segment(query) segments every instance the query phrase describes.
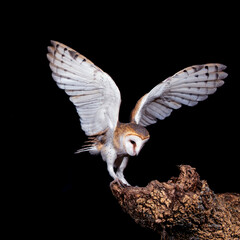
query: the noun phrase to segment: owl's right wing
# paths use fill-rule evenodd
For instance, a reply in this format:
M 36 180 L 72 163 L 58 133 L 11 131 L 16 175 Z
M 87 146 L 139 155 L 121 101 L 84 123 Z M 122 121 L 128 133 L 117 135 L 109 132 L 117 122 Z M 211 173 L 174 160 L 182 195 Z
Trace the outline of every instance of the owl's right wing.
M 227 77 L 227 73 L 223 72 L 226 67 L 225 65 L 214 63 L 210 63 L 212 64 L 196 65 L 183 69 L 171 77 L 160 83 L 156 86 L 148 93 L 143 96 L 137 103 L 131 114 L 131 121 L 143 126 L 147 126 L 156 123 L 158 119 L 162 120 L 170 115 L 173 109 L 177 109 L 184 105 L 190 106 L 194 106 L 200 101 L 202 101 L 208 98 L 208 95 L 212 94 L 216 91 L 218 87 L 222 86 L 224 83 L 223 79 Z
M 56 41 L 51 41 L 53 46 L 47 48 L 49 52 L 47 55 L 49 61 L 53 79 L 55 80 L 59 88 L 64 89 L 66 93 L 70 96 L 70 100 L 73 102 L 80 117 L 81 126 L 86 135 L 89 136 L 97 135 L 110 129 L 113 132 L 117 125 L 121 98 L 119 90 L 115 83 L 109 75 L 96 66 L 82 55 L 78 53 L 74 50 Z

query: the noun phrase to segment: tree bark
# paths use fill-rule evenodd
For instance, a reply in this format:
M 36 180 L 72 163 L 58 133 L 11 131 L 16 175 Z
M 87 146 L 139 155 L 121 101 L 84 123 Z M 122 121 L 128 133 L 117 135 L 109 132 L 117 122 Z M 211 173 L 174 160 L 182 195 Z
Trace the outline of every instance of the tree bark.
M 215 194 L 209 187 L 205 180 L 201 180 L 195 169 L 188 165 L 182 165 L 180 168 L 180 173 L 179 177 L 173 177 L 167 182 L 160 182 L 156 180 L 152 181 L 145 187 L 127 187 L 115 180 L 111 183 L 110 187 L 114 196 L 115 196 L 123 210 L 129 214 L 135 221 L 143 227 L 149 228 L 158 233 L 163 240 L 172 239 L 236 239 L 240 239 L 240 194 L 234 193 Z

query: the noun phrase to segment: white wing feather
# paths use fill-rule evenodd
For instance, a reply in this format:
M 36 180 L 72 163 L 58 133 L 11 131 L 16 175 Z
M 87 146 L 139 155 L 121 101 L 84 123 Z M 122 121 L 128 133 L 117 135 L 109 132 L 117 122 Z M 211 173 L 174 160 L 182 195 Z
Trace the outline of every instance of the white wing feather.
M 76 109 L 80 117 L 81 127 L 87 136 L 97 135 L 104 131 L 107 129 L 114 131 L 118 121 L 118 117 L 121 100 L 119 89 L 109 75 L 96 66 L 82 55 L 78 53 L 74 50 L 56 41 L 51 41 L 53 46 L 47 48 L 49 52 L 47 55 L 49 61 L 53 79 L 55 80 L 59 88 L 64 89 L 66 93 L 70 96 L 70 99 L 76 107 Z
M 167 79 L 155 87 L 148 93 L 141 98 L 137 103 L 135 107 L 132 112 L 131 120 L 138 124 L 143 126 L 147 126 L 151 124 L 156 123 L 158 119 L 162 120 L 170 115 L 173 109 L 178 109 L 183 105 L 194 106 L 200 101 L 202 101 L 208 98 L 208 95 L 212 94 L 216 91 L 218 87 L 222 86 L 224 83 L 223 79 L 227 77 L 227 73 L 223 72 L 226 67 L 225 65 L 214 63 L 211 64 L 197 65 L 186 68 L 172 76 Z

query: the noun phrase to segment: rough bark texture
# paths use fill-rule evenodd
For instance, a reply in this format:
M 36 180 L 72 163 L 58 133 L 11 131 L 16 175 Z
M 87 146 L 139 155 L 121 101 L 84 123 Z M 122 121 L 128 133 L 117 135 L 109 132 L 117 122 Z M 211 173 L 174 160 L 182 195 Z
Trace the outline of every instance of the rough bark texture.
M 110 186 L 113 194 L 115 196 L 123 210 L 129 214 L 137 223 L 144 227 L 149 228 L 161 235 L 161 239 L 240 239 L 240 194 L 224 193 L 226 194 L 215 194 L 209 187 L 205 180 L 200 180 L 199 174 L 191 166 L 183 165 L 180 168 L 180 173 L 179 177 L 175 177 L 168 181 L 161 183 L 156 180 L 151 182 L 145 187 L 125 187 L 117 181 L 113 181 Z

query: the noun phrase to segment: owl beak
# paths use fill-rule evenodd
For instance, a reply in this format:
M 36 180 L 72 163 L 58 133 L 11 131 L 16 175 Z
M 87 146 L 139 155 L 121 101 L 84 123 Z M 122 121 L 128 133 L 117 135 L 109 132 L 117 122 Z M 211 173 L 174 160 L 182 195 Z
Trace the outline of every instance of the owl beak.
M 138 151 L 137 153 L 136 148 L 133 149 L 134 155 L 135 156 L 139 155 L 138 154 Z
M 129 155 L 133 156 L 137 156 L 139 152 L 139 151 L 136 150 L 136 147 L 133 147 L 132 149 L 132 153 Z
M 136 149 L 138 148 L 136 147 L 135 146 L 133 150 L 134 152 L 135 157 L 136 156 L 140 153 L 141 149 L 141 148 Z

